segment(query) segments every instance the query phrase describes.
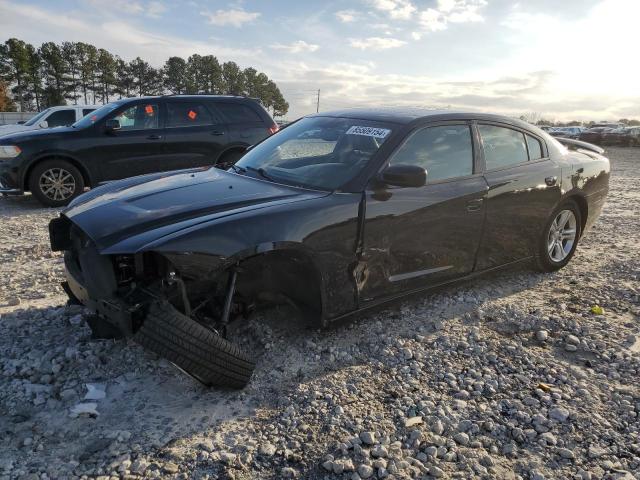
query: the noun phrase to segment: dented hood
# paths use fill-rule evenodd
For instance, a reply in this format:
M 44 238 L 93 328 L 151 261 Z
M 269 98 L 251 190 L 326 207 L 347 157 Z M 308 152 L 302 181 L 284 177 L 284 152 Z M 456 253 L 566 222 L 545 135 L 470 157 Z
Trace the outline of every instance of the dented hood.
M 78 197 L 63 214 L 93 240 L 100 250 L 111 250 L 104 253 L 118 253 L 119 248 L 109 248 L 121 244 L 126 244 L 132 253 L 164 236 L 194 225 L 253 209 L 323 196 L 328 193 L 282 185 L 216 169 L 185 170 L 135 177 L 107 184 Z

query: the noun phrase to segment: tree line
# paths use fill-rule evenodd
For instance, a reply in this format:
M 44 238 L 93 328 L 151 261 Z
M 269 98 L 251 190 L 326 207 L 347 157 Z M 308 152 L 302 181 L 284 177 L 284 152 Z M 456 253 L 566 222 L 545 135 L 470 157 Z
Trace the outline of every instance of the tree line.
M 41 110 L 50 106 L 63 105 L 69 101 L 74 104 L 107 103 L 113 100 L 125 97 L 167 94 L 219 94 L 242 95 L 260 99 L 263 105 L 276 116 L 283 116 L 287 113 L 289 106 L 276 84 L 264 74 L 251 67 L 242 69 L 233 61 L 220 63 L 215 56 L 193 54 L 186 59 L 175 56 L 169 58 L 161 68 L 155 68 L 139 57 L 128 62 L 104 49 L 82 42 L 44 43 L 38 48 L 15 37 L 0 44 L 0 111 L 12 111 L 19 107 L 21 111 Z

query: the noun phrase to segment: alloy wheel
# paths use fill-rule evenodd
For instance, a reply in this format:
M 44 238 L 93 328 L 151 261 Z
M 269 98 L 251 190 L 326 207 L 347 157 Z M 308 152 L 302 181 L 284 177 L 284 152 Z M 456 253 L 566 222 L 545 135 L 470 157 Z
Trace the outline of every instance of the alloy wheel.
M 50 168 L 42 173 L 39 179 L 39 186 L 42 193 L 48 198 L 55 201 L 63 201 L 73 196 L 76 189 L 76 183 L 75 179 L 71 173 L 63 168 Z
M 576 226 L 577 223 L 575 214 L 570 210 L 561 210 L 552 223 L 549 230 L 547 246 L 549 256 L 552 261 L 557 263 L 561 262 L 567 258 L 571 252 L 576 239 L 577 231 Z

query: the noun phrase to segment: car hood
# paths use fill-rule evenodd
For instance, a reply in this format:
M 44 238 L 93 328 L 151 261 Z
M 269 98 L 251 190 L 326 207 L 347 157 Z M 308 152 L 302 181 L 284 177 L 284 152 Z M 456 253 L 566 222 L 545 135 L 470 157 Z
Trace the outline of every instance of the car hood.
M 211 168 L 185 170 L 141 176 L 113 182 L 97 188 L 77 198 L 63 214 L 86 233 L 103 253 L 132 253 L 143 250 L 145 246 L 177 231 L 233 214 L 277 204 L 286 203 L 325 196 L 328 192 L 309 190 L 278 184 Z
M 74 132 L 79 131 L 72 127 L 54 127 L 45 129 L 28 127 L 25 129 L 4 133 L 0 130 L 0 137 L 5 141 L 9 140 L 13 143 L 21 143 L 23 142 L 37 139 L 41 137 L 49 137 L 53 138 L 57 135 L 69 132 Z
M 3 136 L 15 133 L 39 129 L 39 127 L 35 126 L 28 126 L 19 124 L 5 125 L 0 126 L 0 136 Z

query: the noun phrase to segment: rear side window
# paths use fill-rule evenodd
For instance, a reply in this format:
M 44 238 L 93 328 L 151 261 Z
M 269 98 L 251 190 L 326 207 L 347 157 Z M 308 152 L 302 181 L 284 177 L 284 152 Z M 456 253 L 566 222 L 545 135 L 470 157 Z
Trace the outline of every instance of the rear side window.
M 94 111 L 96 109 L 83 109 L 82 111 L 82 115 L 85 116 Z
M 183 127 L 203 125 L 210 125 L 214 123 L 210 113 L 203 104 L 191 102 L 167 102 L 167 127 Z
M 229 123 L 263 122 L 262 121 L 261 117 L 251 108 L 245 105 L 233 103 L 216 103 L 215 105 L 224 116 Z
M 540 141 L 529 135 L 526 135 L 526 139 L 528 147 L 529 155 L 529 159 L 532 160 L 543 158 L 541 145 Z
M 392 157 L 390 164 L 407 164 L 420 166 L 427 171 L 427 181 L 431 182 L 465 176 L 473 174 L 473 152 L 471 132 L 469 127 L 465 125 L 452 125 L 450 126 L 438 126 L 424 128 L 412 134 L 409 138 Z
M 54 112 L 45 119 L 47 122 L 49 128 L 54 127 L 65 126 L 69 126 L 75 123 L 75 110 L 71 109 L 72 110 L 61 110 Z
M 525 142 L 524 134 L 515 130 L 508 128 L 489 125 L 479 125 L 478 127 L 482 140 L 486 166 L 486 170 L 492 170 L 522 163 L 528 161 L 527 148 Z

